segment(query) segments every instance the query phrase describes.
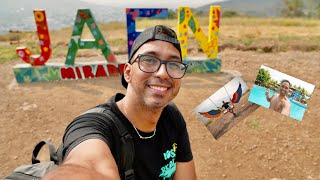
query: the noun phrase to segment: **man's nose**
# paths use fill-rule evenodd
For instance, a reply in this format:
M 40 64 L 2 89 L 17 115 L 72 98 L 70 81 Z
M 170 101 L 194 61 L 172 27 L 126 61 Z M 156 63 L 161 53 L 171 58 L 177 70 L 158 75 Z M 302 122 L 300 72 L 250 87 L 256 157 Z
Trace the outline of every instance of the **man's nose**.
M 155 75 L 163 79 L 169 78 L 169 76 L 166 70 L 166 64 L 161 64 L 159 69 L 157 69 L 159 70 L 155 72 Z

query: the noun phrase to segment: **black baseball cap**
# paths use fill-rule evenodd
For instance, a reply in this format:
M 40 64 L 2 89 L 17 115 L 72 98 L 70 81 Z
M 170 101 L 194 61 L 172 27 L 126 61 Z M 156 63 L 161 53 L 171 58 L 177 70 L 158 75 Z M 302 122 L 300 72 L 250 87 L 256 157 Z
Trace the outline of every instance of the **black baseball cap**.
M 181 50 L 180 43 L 175 32 L 175 31 L 170 28 L 163 25 L 156 25 L 156 26 L 146 29 L 142 32 L 140 34 L 135 40 L 132 45 L 128 61 L 129 64 L 134 55 L 143 44 L 150 41 L 157 40 L 165 41 L 171 43 L 179 52 L 181 58 Z M 124 78 L 124 75 L 122 75 L 122 84 L 126 89 L 128 85 L 128 84 Z

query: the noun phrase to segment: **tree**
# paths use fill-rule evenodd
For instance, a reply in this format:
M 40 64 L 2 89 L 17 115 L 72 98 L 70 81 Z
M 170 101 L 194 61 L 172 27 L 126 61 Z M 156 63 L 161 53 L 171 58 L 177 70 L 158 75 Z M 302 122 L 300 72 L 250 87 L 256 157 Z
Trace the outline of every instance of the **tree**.
M 303 0 L 283 0 L 284 4 L 284 8 L 282 10 L 282 15 L 286 17 L 301 17 L 305 16 L 304 9 L 305 8 L 304 5 Z
M 312 4 L 314 5 L 315 13 L 315 17 L 320 18 L 320 1 L 318 0 L 312 0 Z
M 168 14 L 168 18 L 171 19 L 177 19 L 178 15 L 177 17 L 177 10 L 175 10 L 169 9 Z
M 318 0 L 304 0 L 305 10 L 305 15 L 310 18 L 320 18 L 320 1 Z
M 267 82 L 267 87 L 273 89 L 271 90 L 276 91 L 277 90 L 279 86 L 279 82 L 277 80 L 269 79 Z
M 269 71 L 264 69 L 260 69 L 257 76 L 256 81 L 255 79 L 255 84 L 257 84 L 257 85 L 266 87 L 267 86 L 267 82 L 271 79 L 270 73 Z
M 300 102 L 306 104 L 308 99 L 308 97 L 309 99 L 311 95 L 309 94 L 307 90 L 299 85 L 300 86 L 293 85 L 293 87 L 295 90 L 300 92 L 301 94 L 299 99 L 297 100 Z
M 223 11 L 222 16 L 223 17 L 233 17 L 240 16 L 237 11 L 229 10 L 225 10 L 227 11 Z

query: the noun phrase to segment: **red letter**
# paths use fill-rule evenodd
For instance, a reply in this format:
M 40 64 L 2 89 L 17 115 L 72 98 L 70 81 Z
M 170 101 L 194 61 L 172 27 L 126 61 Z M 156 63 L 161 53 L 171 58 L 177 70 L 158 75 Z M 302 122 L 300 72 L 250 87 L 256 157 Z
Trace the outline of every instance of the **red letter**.
M 51 55 L 51 49 L 49 32 L 47 23 L 46 19 L 46 15 L 44 10 L 34 10 L 34 16 L 36 23 L 38 36 L 40 43 L 40 48 L 41 54 L 39 55 L 31 55 L 31 52 L 25 47 L 17 47 L 16 49 L 16 53 L 21 57 L 23 61 L 32 65 L 33 66 L 46 64 L 44 63 L 47 62 Z
M 109 76 L 117 76 L 118 74 L 118 70 L 116 66 L 114 65 L 108 64 L 107 66 L 109 74 Z
M 94 75 L 93 75 L 91 66 L 84 66 L 82 67 L 85 79 L 86 78 L 90 78 L 88 77 L 94 78 Z
M 68 67 L 70 68 L 61 68 L 60 71 L 62 79 L 75 79 L 75 75 L 74 71 L 72 67 Z
M 78 79 L 82 78 L 82 77 L 79 67 L 76 67 L 76 71 Z
M 104 65 L 98 65 L 97 68 L 96 73 L 96 77 L 106 77 L 107 75 L 103 66 Z
M 118 64 L 118 70 L 121 76 L 123 74 L 124 66 L 126 64 Z

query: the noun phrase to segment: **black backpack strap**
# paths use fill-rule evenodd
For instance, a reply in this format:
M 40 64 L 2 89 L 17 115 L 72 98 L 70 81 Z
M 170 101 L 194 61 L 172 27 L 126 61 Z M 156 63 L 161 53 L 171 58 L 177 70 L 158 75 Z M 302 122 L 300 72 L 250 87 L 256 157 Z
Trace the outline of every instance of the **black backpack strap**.
M 55 147 L 54 146 L 51 142 L 50 140 L 42 140 L 44 141 L 40 141 L 35 147 L 32 154 L 32 164 L 40 163 L 40 160 L 37 159 L 38 154 L 43 146 L 44 144 L 48 145 L 49 149 L 50 156 L 50 160 L 54 162 L 56 165 L 58 162 L 58 160 Z
M 63 144 L 62 142 L 58 148 L 57 152 L 57 156 L 58 162 L 59 165 L 63 163 Z
M 135 152 L 133 139 L 120 119 L 114 115 L 114 113 L 110 111 L 110 110 L 103 107 L 96 107 L 92 109 L 91 109 L 84 113 L 82 114 L 95 112 L 98 113 L 102 113 L 106 116 L 111 120 L 113 121 L 120 136 L 121 148 L 120 146 L 121 151 L 120 158 L 121 167 L 125 170 L 125 180 L 134 180 L 134 172 L 133 168 L 134 156 Z

